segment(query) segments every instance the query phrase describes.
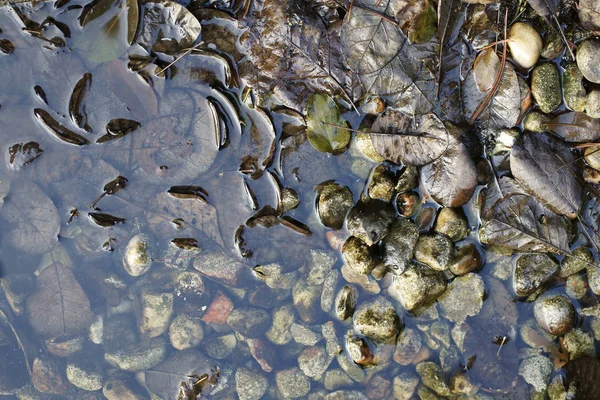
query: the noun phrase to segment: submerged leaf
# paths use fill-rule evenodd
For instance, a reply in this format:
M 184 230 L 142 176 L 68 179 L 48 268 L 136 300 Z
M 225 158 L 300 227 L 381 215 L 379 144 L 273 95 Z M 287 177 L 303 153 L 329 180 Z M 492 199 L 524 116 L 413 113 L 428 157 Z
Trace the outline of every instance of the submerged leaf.
M 569 148 L 561 141 L 546 134 L 538 133 L 524 133 L 519 136 L 513 146 L 510 157 L 510 163 L 511 171 L 515 179 L 533 195 L 551 210 L 561 215 L 565 215 L 572 220 L 578 214 L 582 198 L 582 189 L 575 177 L 575 159 Z
M 34 109 L 34 114 L 36 117 L 51 134 L 60 140 L 67 143 L 80 146 L 89 144 L 89 140 L 82 136 L 72 131 L 57 121 L 46 111 L 39 108 Z
M 139 21 L 138 0 L 94 0 L 84 8 L 80 17 L 80 21 L 83 31 L 76 43 L 76 48 L 85 53 L 89 61 L 100 63 L 116 59 L 122 56 L 135 39 Z
M 1 209 L 1 214 L 11 225 L 3 229 L 3 238 L 8 241 L 17 249 L 28 253 L 41 254 L 51 250 L 57 241 L 60 225 L 59 215 L 53 201 L 35 184 L 26 180 L 21 183 L 13 183 L 10 191 Z
M 347 126 L 346 121 L 341 117 L 339 108 L 334 100 L 330 96 L 321 94 L 315 94 L 308 100 L 307 111 L 307 133 L 308 139 L 313 147 L 319 151 L 323 152 L 334 153 L 341 151 L 347 146 L 351 138 L 351 133 Z
M 58 263 L 54 263 L 43 269 L 36 280 L 36 291 L 27 299 L 26 306 L 30 324 L 36 333 L 46 338 L 51 338 L 78 333 L 88 328 L 93 316 L 90 307 L 89 299 L 76 279 L 71 269 Z
M 442 121 L 432 113 L 422 116 L 418 121 L 416 129 L 412 129 L 409 119 L 406 115 L 392 109 L 388 110 L 378 117 L 372 127 L 371 137 L 375 150 L 383 157 L 397 164 L 421 166 L 434 161 L 443 155 L 449 145 L 448 133 Z
M 581 112 L 567 112 L 557 116 L 550 122 L 544 125 L 567 142 L 594 142 L 600 138 L 600 119 L 590 117 L 586 114 Z

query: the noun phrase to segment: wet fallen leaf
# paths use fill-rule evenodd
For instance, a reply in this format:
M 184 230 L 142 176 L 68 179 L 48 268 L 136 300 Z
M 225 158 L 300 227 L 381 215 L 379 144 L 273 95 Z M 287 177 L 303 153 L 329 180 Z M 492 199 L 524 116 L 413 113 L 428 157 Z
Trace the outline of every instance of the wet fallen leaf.
M 581 112 L 567 112 L 557 116 L 549 123 L 545 124 L 545 126 L 564 140 L 568 142 L 574 142 L 578 143 L 583 142 L 594 142 L 600 138 L 600 120 L 590 117 L 586 114 Z
M 428 41 L 435 35 L 437 26 L 437 15 L 435 9 L 429 0 L 410 0 L 406 1 L 401 1 L 394 7 L 398 9 L 396 13 L 396 19 L 402 30 L 408 38 L 411 43 L 424 43 Z
M 17 250 L 37 254 L 42 254 L 52 249 L 57 241 L 60 224 L 58 212 L 53 202 L 35 183 L 26 180 L 18 183 L 14 181 L 9 194 L 0 211 L 1 215 L 10 223 L 10 227 L 5 228 L 3 238 L 13 245 Z
M 8 151 L 9 155 L 9 164 L 11 169 L 17 171 L 35 160 L 41 156 L 44 151 L 37 142 L 29 142 L 25 143 L 17 143 L 11 146 Z
M 434 161 L 444 154 L 449 145 L 448 133 L 444 125 L 438 117 L 431 113 L 414 120 L 406 115 L 392 109 L 388 109 L 374 121 L 370 134 L 375 150 L 388 160 L 398 164 L 421 166 Z
M 85 6 L 79 19 L 84 32 L 76 40 L 75 47 L 84 54 L 89 61 L 100 63 L 116 59 L 120 57 L 134 41 L 138 27 L 139 17 L 138 0 L 95 0 Z
M 327 95 L 319 94 L 315 94 L 308 100 L 307 111 L 307 137 L 313 147 L 321 152 L 336 153 L 345 149 L 351 138 L 351 131 L 347 127 L 345 120 L 341 117 L 339 108 L 334 99 Z
M 93 222 L 100 226 L 105 227 L 113 226 L 117 224 L 125 222 L 125 218 L 117 217 L 109 214 L 103 213 L 99 213 L 93 212 L 95 213 L 88 213 L 88 215 Z
M 475 164 L 471 158 L 465 145 L 453 138 L 448 148 L 441 157 L 431 163 L 423 166 L 420 172 L 420 179 L 426 189 L 435 201 L 447 207 L 457 207 L 466 204 L 471 198 L 477 185 Z
M 75 278 L 71 269 L 55 262 L 44 269 L 36 278 L 36 291 L 25 301 L 30 324 L 37 334 L 49 339 L 81 332 L 88 328 L 93 316 L 87 296 Z
M 530 5 L 539 15 L 543 17 L 553 15 L 556 11 L 559 1 L 560 0 L 527 0 Z
M 176 198 L 185 199 L 197 199 L 203 202 L 207 202 L 206 198 L 208 194 L 204 189 L 198 186 L 172 186 L 167 192 L 172 196 Z
M 477 121 L 486 123 L 489 128 L 495 127 L 500 128 L 511 128 L 516 124 L 520 114 L 520 103 L 521 95 L 517 75 L 513 68 L 507 64 L 505 68 L 497 90 L 486 109 L 481 113 Z M 471 119 L 489 92 L 484 93 L 479 90 L 479 86 L 476 80 L 475 71 L 471 70 L 466 77 L 462 93 L 463 104 L 464 104 L 465 117 Z
M 513 146 L 510 157 L 511 172 L 516 180 L 548 208 L 558 214 L 567 216 L 570 220 L 577 216 L 581 205 L 582 197 L 582 189 L 576 179 L 576 171 L 575 158 L 565 143 L 546 134 L 540 133 L 524 133 L 519 136 Z

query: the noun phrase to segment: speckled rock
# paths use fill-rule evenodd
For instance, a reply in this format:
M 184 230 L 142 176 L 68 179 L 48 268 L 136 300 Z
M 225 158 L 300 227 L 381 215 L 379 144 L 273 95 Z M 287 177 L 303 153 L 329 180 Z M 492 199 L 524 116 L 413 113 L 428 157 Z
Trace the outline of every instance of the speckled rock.
M 521 22 L 517 22 L 511 26 L 508 37 L 509 41 L 508 44 L 513 60 L 522 67 L 526 69 L 533 67 L 537 62 L 541 53 L 543 46 L 542 38 L 536 30 L 528 24 Z
M 288 399 L 293 399 L 304 396 L 310 391 L 310 379 L 297 368 L 296 367 L 288 369 L 282 371 L 278 371 L 275 375 L 275 381 L 277 385 L 277 388 L 282 397 Z
M 552 117 L 546 114 L 533 110 L 528 113 L 523 120 L 523 127 L 524 131 L 537 132 L 539 133 L 549 131 L 545 125 L 551 121 Z
M 296 191 L 289 187 L 285 187 L 282 191 L 281 204 L 283 208 L 284 213 L 292 210 L 298 207 L 300 200 L 298 195 Z
M 237 340 L 235 334 L 225 334 L 227 335 L 216 336 L 212 336 L 202 342 L 202 346 L 207 355 L 215 359 L 220 360 L 229 357 L 237 346 Z
M 324 381 L 324 385 L 326 389 L 331 391 L 346 387 L 353 386 L 354 382 L 342 369 L 338 368 L 328 370 L 325 374 Z
M 333 358 L 327 352 L 325 346 L 316 346 L 312 347 L 308 347 L 301 352 L 298 358 L 298 365 L 302 372 L 307 376 L 315 380 L 320 380 L 323 375 L 328 368 Z
M 414 255 L 414 250 L 419 238 L 419 234 L 417 226 L 409 220 L 404 218 L 396 218 L 392 224 L 388 234 L 382 242 L 383 246 L 383 261 L 386 267 L 394 274 L 402 274 L 408 266 Z
M 363 366 L 367 366 L 373 364 L 374 358 L 371 346 L 369 344 L 363 337 L 354 334 L 350 334 L 346 336 L 345 348 L 350 358 L 355 364 Z
M 481 256 L 477 247 L 474 243 L 469 243 L 456 248 L 454 258 L 449 268 L 450 271 L 455 275 L 460 276 L 479 269 L 482 263 Z
M 140 371 L 148 369 L 162 361 L 166 356 L 167 347 L 165 340 L 161 337 L 157 337 L 145 342 L 137 343 L 124 349 L 105 353 L 105 361 L 109 364 L 117 368 L 127 371 Z
M 416 367 L 416 370 L 420 377 L 422 382 L 425 386 L 441 396 L 450 396 L 451 392 L 444 376 L 444 374 L 440 366 L 433 362 L 427 361 L 419 363 Z
M 518 296 L 527 296 L 533 293 L 542 285 L 554 276 L 558 271 L 559 266 L 557 262 L 547 254 L 524 254 L 519 257 L 516 262 L 516 266 L 514 274 L 514 281 L 515 291 Z
M 462 208 L 453 208 L 445 207 L 440 210 L 437 217 L 434 227 L 435 232 L 447 235 L 452 241 L 459 241 L 464 239 L 468 236 L 469 232 L 468 220 Z
M 314 322 L 320 310 L 321 287 L 318 285 L 307 285 L 305 281 L 300 281 L 294 286 L 292 294 L 293 303 L 301 319 L 306 323 L 310 323 Z
M 396 400 L 407 400 L 411 399 L 418 385 L 419 381 L 419 377 L 413 373 L 409 372 L 403 372 L 395 377 L 394 376 L 393 385 L 393 394 Z
M 261 371 L 244 367 L 237 368 L 235 375 L 235 385 L 237 394 L 240 400 L 257 400 L 262 398 L 266 391 L 269 385 L 269 383 L 267 379 Z
M 397 314 L 393 304 L 388 300 L 380 296 L 372 300 L 361 303 L 353 315 L 353 321 L 354 329 L 357 333 L 376 340 L 385 340 L 396 336 L 402 326 L 402 322 Z
M 379 199 L 387 202 L 391 201 L 395 189 L 396 179 L 394 172 L 385 164 L 379 164 L 372 172 L 368 186 L 368 194 L 373 199 Z
M 313 346 L 321 340 L 323 339 L 322 334 L 311 329 L 310 328 L 300 324 L 295 323 L 290 327 L 290 331 L 294 340 L 298 343 L 307 346 Z
M 563 74 L 563 89 L 565 102 L 568 107 L 574 111 L 583 112 L 585 108 L 586 98 L 586 91 L 582 83 L 583 75 L 575 62 L 566 65 Z
M 439 297 L 438 301 L 441 315 L 453 322 L 460 323 L 464 322 L 468 316 L 475 316 L 480 312 L 483 304 L 484 290 L 484 283 L 481 277 L 475 273 L 471 273 L 455 278 L 448 286 L 447 290 Z
M 203 327 L 199 319 L 193 318 L 186 314 L 180 314 L 172 320 L 169 329 L 169 336 L 171 345 L 178 350 L 182 350 L 198 346 L 202 341 L 204 337 Z
M 310 269 L 307 278 L 307 283 L 313 285 L 323 284 L 326 278 L 338 260 L 338 254 L 334 252 L 312 249 L 310 251 L 310 258 L 307 265 Z
M 335 183 L 330 182 L 323 184 L 317 199 L 317 211 L 321 221 L 325 226 L 335 229 L 340 229 L 343 225 L 346 216 L 354 203 L 352 192 L 346 187 Z
M 418 186 L 419 172 L 417 167 L 413 166 L 406 166 L 402 171 L 398 179 L 395 190 L 399 193 L 401 193 L 413 190 Z
M 567 255 L 561 262 L 560 269 L 558 276 L 562 278 L 575 274 L 586 269 L 589 265 L 594 263 L 593 256 L 591 252 L 586 246 L 580 246 L 572 251 L 572 256 Z
M 584 77 L 589 81 L 593 83 L 600 83 L 600 64 L 598 61 L 600 58 L 600 41 L 596 40 L 586 40 L 578 46 L 576 56 L 577 64 Z
M 414 250 L 414 258 L 418 261 L 423 263 L 435 270 L 442 271 L 448 269 L 454 257 L 454 243 L 445 235 L 433 233 L 431 234 L 421 234 L 419 237 Z
M 69 388 L 69 384 L 65 372 L 65 365 L 63 360 L 56 358 L 40 355 L 33 360 L 31 381 L 36 390 L 43 393 L 62 395 L 66 394 Z
M 322 400 L 370 400 L 362 391 L 354 390 L 339 390 L 325 396 Z
M 102 389 L 103 385 L 103 372 L 100 366 L 91 359 L 84 359 L 80 358 L 77 360 L 70 360 L 67 362 L 66 373 L 67 378 L 74 386 L 87 391 L 94 391 Z
M 561 295 L 546 294 L 536 299 L 534 306 L 534 315 L 536 320 L 542 329 L 553 335 L 563 335 L 573 328 L 575 321 L 575 311 L 573 306 L 568 297 Z
M 339 354 L 336 358 L 338 365 L 350 376 L 353 381 L 357 382 L 361 382 L 365 379 L 366 375 L 364 370 L 361 366 L 357 364 L 350 358 L 345 354 Z
M 600 146 L 593 147 L 589 146 L 591 147 L 586 147 L 584 150 L 584 158 L 587 164 L 592 168 L 597 169 L 595 170 L 600 170 Z
M 594 338 L 592 333 L 586 332 L 579 328 L 576 328 L 564 335 L 563 345 L 570 355 L 570 359 L 573 360 L 585 356 L 595 356 Z
M 593 118 L 600 118 L 600 90 L 596 89 L 592 89 L 586 96 L 586 100 L 585 111 L 587 115 Z
M 321 294 L 321 310 L 327 313 L 331 312 L 335 299 L 336 293 L 336 289 L 340 280 L 341 276 L 341 272 L 337 269 L 330 271 L 327 275 L 323 283 L 323 286 Z
M 600 267 L 591 265 L 587 267 L 587 273 L 588 283 L 591 290 L 594 294 L 599 295 L 600 295 Z
M 575 274 L 569 276 L 566 281 L 565 288 L 566 293 L 570 298 L 577 299 L 582 299 L 587 294 L 589 287 L 586 279 L 583 275 L 579 274 Z
M 271 320 L 269 314 L 264 310 L 256 308 L 237 308 L 232 311 L 227 320 L 228 325 L 235 331 L 248 338 L 255 338 L 261 336 L 267 332 L 271 326 Z
M 173 313 L 173 299 L 174 297 L 172 292 L 152 292 L 144 290 L 139 294 L 140 314 L 138 321 L 138 327 L 141 334 L 147 337 L 152 338 L 159 336 L 168 329 L 170 320 Z
M 358 291 L 355 286 L 349 285 L 345 285 L 339 292 L 336 297 L 335 304 L 335 313 L 338 318 L 343 321 L 351 317 L 354 313 L 358 298 Z
M 551 63 L 544 63 L 534 68 L 531 74 L 531 88 L 532 94 L 536 101 L 541 111 L 545 113 L 551 113 L 562 104 L 562 93 L 559 73 L 557 67 Z
M 389 289 L 389 295 L 401 303 L 403 307 L 409 311 L 413 310 L 420 306 L 434 301 L 446 290 L 447 282 L 443 274 L 428 267 L 422 264 L 413 263 L 402 275 L 395 277 Z
M 544 391 L 547 389 L 551 374 L 553 370 L 553 364 L 551 360 L 544 356 L 539 355 L 524 359 L 519 366 L 519 375 L 523 377 L 526 382 L 532 386 L 537 391 Z
M 370 246 L 377 242 L 387 235 L 389 227 L 393 221 L 395 214 L 395 209 L 390 203 L 380 200 L 374 199 L 367 202 L 359 201 L 350 211 L 346 219 L 347 228 L 351 235 L 358 237 Z
M 401 365 L 407 365 L 411 364 L 421 349 L 422 345 L 422 341 L 420 333 L 416 330 L 411 328 L 405 328 L 401 333 L 397 340 L 396 347 L 393 357 L 393 360 Z
M 140 276 L 147 272 L 153 263 L 148 251 L 148 240 L 144 235 L 138 234 L 130 239 L 124 251 L 122 263 L 127 273 L 135 277 Z
M 326 350 L 328 354 L 332 357 L 336 356 L 341 353 L 343 349 L 339 342 L 338 337 L 336 333 L 335 325 L 333 321 L 329 321 L 321 325 L 321 331 L 323 336 L 325 340 Z
M 392 385 L 391 378 L 387 378 L 389 374 L 381 373 L 377 373 L 370 379 L 369 383 L 366 388 L 366 393 L 367 397 L 371 400 L 388 400 L 392 392 Z
M 375 267 L 377 262 L 374 251 L 364 242 L 360 239 L 351 235 L 342 246 L 342 254 L 345 262 L 352 270 L 359 274 L 369 275 Z

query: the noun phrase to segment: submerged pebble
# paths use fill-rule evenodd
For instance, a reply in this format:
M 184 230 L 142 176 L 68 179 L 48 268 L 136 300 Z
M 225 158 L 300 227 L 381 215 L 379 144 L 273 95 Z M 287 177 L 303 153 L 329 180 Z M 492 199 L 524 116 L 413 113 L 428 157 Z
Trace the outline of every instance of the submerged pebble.
M 535 300 L 534 311 L 535 318 L 541 328 L 550 334 L 555 335 L 563 335 L 573 328 L 575 321 L 575 311 L 572 303 L 566 296 L 560 295 L 544 295 Z
M 559 107 L 562 102 L 562 93 L 559 73 L 557 67 L 551 63 L 545 63 L 535 67 L 531 74 L 531 88 L 532 94 L 536 101 L 541 111 L 545 113 L 552 113 L 555 109 Z
M 511 26 L 508 36 L 508 44 L 513 60 L 522 67 L 528 69 L 534 66 L 537 62 L 542 51 L 543 45 L 542 39 L 538 32 L 532 27 L 526 23 L 518 22 Z
M 592 39 L 593 40 L 586 40 L 578 46 L 576 56 L 578 67 L 585 78 L 592 83 L 600 83 L 600 64 L 598 61 L 600 58 L 600 41 Z
M 354 328 L 357 333 L 376 340 L 385 340 L 396 336 L 402 327 L 402 322 L 397 314 L 393 305 L 390 301 L 380 296 L 372 300 L 364 302 L 358 307 L 353 316 L 353 322 Z

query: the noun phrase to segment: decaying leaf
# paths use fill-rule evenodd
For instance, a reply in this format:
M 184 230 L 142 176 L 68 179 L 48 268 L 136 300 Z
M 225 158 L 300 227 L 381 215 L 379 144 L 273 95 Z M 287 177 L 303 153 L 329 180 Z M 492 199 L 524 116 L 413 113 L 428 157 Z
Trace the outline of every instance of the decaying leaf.
M 411 0 L 407 1 L 401 1 L 397 7 L 396 19 L 399 25 L 411 43 L 423 43 L 427 42 L 435 35 L 437 26 L 437 16 L 436 11 L 432 4 L 429 0 Z
M 538 133 L 524 133 L 519 136 L 513 146 L 510 157 L 511 172 L 516 180 L 547 207 L 556 213 L 572 219 L 578 215 L 582 199 L 582 189 L 576 179 L 576 171 L 575 158 L 565 143 L 546 134 Z
M 351 138 L 351 131 L 347 128 L 347 124 L 341 116 L 339 108 L 334 99 L 327 95 L 319 94 L 315 94 L 308 100 L 307 111 L 307 133 L 308 139 L 313 147 L 322 152 L 334 153 L 339 152 L 347 146 Z
M 557 116 L 550 122 L 544 125 L 567 142 L 594 142 L 600 138 L 600 120 L 596 118 L 593 118 L 582 112 L 567 112 Z
M 440 119 L 432 113 L 422 116 L 416 121 L 414 129 L 410 118 L 404 114 L 392 109 L 389 109 L 375 120 L 370 133 L 375 150 L 388 160 L 398 164 L 421 166 L 436 160 L 444 154 L 448 148 L 450 142 L 446 128 Z
M 135 40 L 139 19 L 138 0 L 94 0 L 84 8 L 80 17 L 80 21 L 83 31 L 76 42 L 76 46 L 92 62 L 101 63 L 119 58 Z
M 480 115 L 477 121 L 488 124 L 488 128 L 511 128 L 517 123 L 520 113 L 521 104 L 520 103 L 521 95 L 517 75 L 513 68 L 507 64 L 505 68 L 497 90 L 488 106 Z M 471 119 L 488 93 L 480 91 L 478 82 L 476 80 L 475 71 L 471 70 L 465 79 L 462 95 L 465 117 Z
M 81 332 L 88 328 L 93 316 L 87 296 L 75 278 L 71 269 L 59 263 L 53 263 L 41 271 L 36 280 L 36 291 L 27 299 L 26 306 L 30 324 L 36 333 L 46 338 L 52 338 Z
M 453 140 L 444 154 L 438 159 L 422 168 L 420 172 L 420 179 L 424 186 L 435 201 L 447 207 L 457 207 L 466 204 L 471 198 L 477 185 L 475 164 L 471 158 L 465 145 L 460 142 Z
M 39 254 L 45 253 L 53 248 L 57 241 L 60 225 L 59 215 L 53 202 L 37 185 L 29 181 L 24 181 L 20 183 L 14 182 L 1 210 L 1 214 L 11 225 L 4 229 L 3 239 L 8 241 L 17 249 L 28 253 Z

